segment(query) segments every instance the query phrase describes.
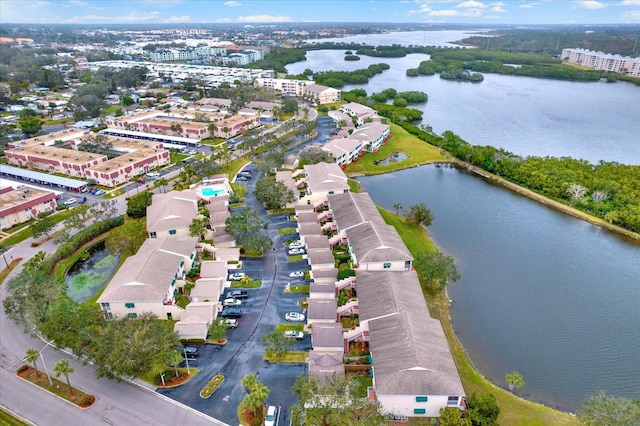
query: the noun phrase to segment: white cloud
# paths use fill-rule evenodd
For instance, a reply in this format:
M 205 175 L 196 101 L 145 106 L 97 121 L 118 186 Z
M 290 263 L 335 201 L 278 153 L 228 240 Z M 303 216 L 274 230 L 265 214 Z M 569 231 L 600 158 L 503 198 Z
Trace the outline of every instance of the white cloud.
M 117 22 L 146 22 L 155 20 L 159 17 L 159 12 L 155 11 L 147 12 L 143 12 L 131 11 L 129 14 L 116 17 L 113 19 Z
M 191 17 L 187 15 L 182 15 L 184 16 L 172 16 L 164 20 L 165 23 L 184 23 L 191 22 Z
M 595 10 L 599 9 L 603 9 L 607 7 L 607 4 L 605 3 L 594 0 L 580 0 L 578 1 L 574 1 L 574 4 L 587 9 Z
M 417 10 L 409 10 L 408 13 L 410 14 L 423 13 L 427 13 L 432 11 L 431 7 L 430 7 L 426 4 L 421 4 Z
M 624 6 L 640 6 L 640 0 L 622 0 L 619 4 L 619 5 Z
M 629 11 L 624 13 L 620 16 L 620 20 L 623 22 L 628 23 L 640 23 L 640 11 Z
M 231 7 L 238 7 L 243 5 L 237 1 L 233 0 L 231 0 L 224 3 L 222 3 L 226 6 Z
M 456 6 L 458 8 L 467 8 L 482 9 L 487 7 L 486 5 L 482 3 L 475 0 L 468 0 L 462 3 L 461 3 Z
M 277 16 L 271 15 L 251 15 L 249 16 L 242 16 L 237 18 L 237 22 L 256 23 L 261 23 L 282 22 L 291 22 L 293 21 L 290 16 L 278 15 Z
M 523 8 L 527 9 L 534 8 L 540 5 L 540 3 L 526 3 L 518 6 L 519 8 Z
M 429 12 L 429 16 L 443 16 L 448 17 L 455 16 L 459 16 L 462 14 L 457 10 L 443 10 L 435 11 L 436 10 Z
M 506 9 L 504 9 L 504 3 L 502 2 L 495 2 L 490 4 L 491 8 L 490 10 L 493 12 L 506 12 Z

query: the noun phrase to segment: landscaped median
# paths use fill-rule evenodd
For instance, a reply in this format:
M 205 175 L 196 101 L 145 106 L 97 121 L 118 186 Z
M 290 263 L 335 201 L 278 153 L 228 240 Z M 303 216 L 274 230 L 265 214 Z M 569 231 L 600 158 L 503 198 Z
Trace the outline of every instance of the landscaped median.
M 87 408 L 93 405 L 96 400 L 94 396 L 74 387 L 69 386 L 63 382 L 40 371 L 36 372 L 34 368 L 29 366 L 23 365 L 17 371 L 18 376 L 47 391 L 81 408 Z
M 558 425 L 576 425 L 580 424 L 577 418 L 570 415 L 521 398 L 489 382 L 476 370 L 467 357 L 464 349 L 455 335 L 449 316 L 449 302 L 445 293 L 441 292 L 437 294 L 424 294 L 431 316 L 441 321 L 453 357 L 466 394 L 470 395 L 475 392 L 481 394 L 493 393 L 500 408 L 499 423 L 507 425 L 525 425 L 529 426 Z M 387 224 L 394 226 L 413 256 L 426 251 L 433 251 L 437 248 L 423 227 L 407 223 L 403 218 L 385 210 L 378 208 Z
M 217 374 L 208 382 L 200 392 L 200 397 L 206 399 L 210 397 L 224 381 L 225 377 L 221 374 Z

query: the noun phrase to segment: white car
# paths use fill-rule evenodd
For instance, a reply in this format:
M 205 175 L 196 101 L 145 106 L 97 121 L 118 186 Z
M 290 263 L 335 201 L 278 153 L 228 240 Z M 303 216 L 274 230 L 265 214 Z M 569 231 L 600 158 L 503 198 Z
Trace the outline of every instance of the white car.
M 245 273 L 240 272 L 236 272 L 229 275 L 228 278 L 231 281 L 240 281 L 246 276 Z
M 294 338 L 298 340 L 300 340 L 304 339 L 304 333 L 300 331 L 289 330 L 284 332 L 284 336 L 288 338 Z
M 228 319 L 224 319 L 224 324 L 225 324 L 227 328 L 237 328 L 238 326 L 238 320 L 236 319 L 226 318 Z
M 228 307 L 240 307 L 242 304 L 241 300 L 230 298 L 229 299 L 225 299 L 223 302 L 223 306 Z
M 289 275 L 290 278 L 304 278 L 305 276 L 305 275 L 304 271 L 294 271 L 296 272 L 291 272 Z
M 295 322 L 304 322 L 305 320 L 305 315 L 301 313 L 294 312 L 290 312 L 285 314 L 285 320 Z
M 269 406 L 267 410 L 267 412 L 264 423 L 264 426 L 275 426 L 275 423 L 277 419 L 277 408 L 274 406 Z
M 289 249 L 288 252 L 289 255 L 300 255 L 305 253 L 305 250 L 300 248 L 296 248 L 292 249 Z
M 191 150 L 187 152 L 189 153 L 187 154 L 191 155 L 195 155 L 199 152 L 196 150 Z
M 75 198 L 69 198 L 62 203 L 67 206 L 75 204 L 77 201 L 77 199 Z
M 297 240 L 295 241 L 294 241 L 289 244 L 289 248 L 291 249 L 298 248 L 302 248 L 304 247 L 304 243 L 302 241 L 298 240 Z

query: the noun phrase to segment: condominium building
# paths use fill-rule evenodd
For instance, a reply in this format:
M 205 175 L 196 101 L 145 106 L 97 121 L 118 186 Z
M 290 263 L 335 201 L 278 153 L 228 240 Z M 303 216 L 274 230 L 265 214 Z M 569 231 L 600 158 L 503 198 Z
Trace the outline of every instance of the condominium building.
M 59 173 L 75 177 L 85 178 L 86 174 L 86 170 L 108 160 L 104 155 L 54 147 L 41 145 L 27 145 L 20 148 L 5 151 L 5 155 L 9 164 L 32 169 L 41 170 L 52 173 Z
M 632 76 L 640 77 L 640 58 L 635 58 L 578 48 L 562 50 L 561 58 L 566 61 L 599 70 L 609 71 Z
M 339 102 L 341 99 L 341 91 L 333 88 L 321 85 L 315 84 L 310 84 L 303 89 L 303 97 L 319 104 L 323 104 Z
M 289 79 L 267 78 L 257 78 L 254 83 L 260 87 L 265 87 L 280 92 L 285 95 L 302 97 L 304 95 L 304 91 L 307 86 L 314 84 L 314 81 L 310 80 L 295 80 Z
M 37 217 L 41 213 L 54 211 L 57 205 L 55 193 L 31 187 L 24 187 L 16 189 L 10 187 L 0 188 L 0 229 L 7 229 Z

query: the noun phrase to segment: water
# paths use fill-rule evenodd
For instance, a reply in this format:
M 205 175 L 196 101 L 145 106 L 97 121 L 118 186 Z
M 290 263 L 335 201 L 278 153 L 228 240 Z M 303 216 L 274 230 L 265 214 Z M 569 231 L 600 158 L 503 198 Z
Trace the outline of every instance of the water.
M 602 229 L 550 209 L 472 175 L 446 167 L 426 166 L 379 176 L 359 178 L 377 204 L 393 211 L 393 204 L 400 201 L 405 208 L 424 201 L 436 217 L 429 231 L 440 249 L 455 257 L 462 279 L 448 288 L 452 300 L 451 315 L 458 336 L 473 362 L 481 373 L 500 386 L 505 387 L 504 374 L 516 369 L 524 377 L 525 385 L 517 394 L 552 407 L 575 412 L 585 398 L 603 388 L 609 394 L 640 399 L 640 246 Z
M 467 31 L 451 30 L 439 30 L 437 31 L 405 31 L 393 32 L 382 34 L 371 34 L 355 35 L 344 37 L 304 40 L 309 44 L 326 42 L 363 44 L 375 46 L 383 45 L 387 46 L 395 44 L 403 46 L 408 46 L 412 45 L 419 46 L 458 47 L 461 45 L 452 43 L 472 36 L 488 36 L 484 33 L 488 30 L 471 30 Z
M 363 88 L 370 94 L 392 87 L 399 91 L 420 90 L 430 95 L 428 103 L 412 106 L 423 111 L 423 124 L 430 124 L 437 134 L 449 129 L 472 144 L 497 146 L 523 156 L 529 155 L 583 158 L 593 163 L 603 160 L 631 164 L 640 164 L 640 88 L 629 83 L 583 82 L 571 82 L 490 74 L 484 74 L 485 80 L 478 84 L 444 80 L 436 76 L 405 77 L 406 69 L 417 67 L 421 61 L 428 59 L 428 55 L 415 54 L 400 58 L 374 58 L 362 56 L 360 61 L 352 62 L 344 61 L 344 50 L 307 51 L 307 60 L 287 66 L 288 73 L 299 74 L 308 68 L 314 71 L 340 70 L 345 71 L 365 68 L 369 65 L 383 62 L 390 65 L 390 69 L 370 79 L 369 84 L 346 86 L 344 90 Z
M 109 281 L 115 272 L 119 261 L 119 256 L 112 256 L 105 247 L 104 242 L 101 242 L 87 249 L 88 257 L 79 259 L 69 270 L 65 278 L 66 292 L 69 297 L 76 302 L 80 303 L 89 299 Z

